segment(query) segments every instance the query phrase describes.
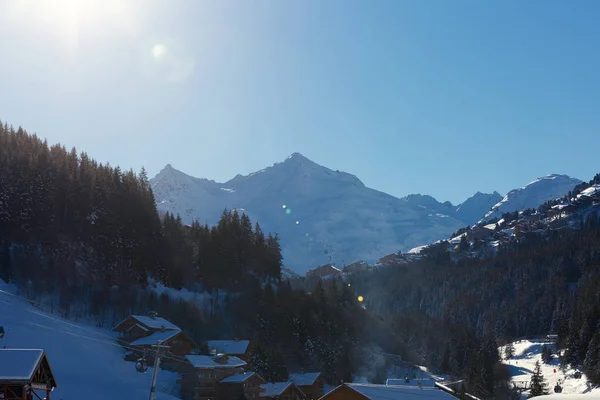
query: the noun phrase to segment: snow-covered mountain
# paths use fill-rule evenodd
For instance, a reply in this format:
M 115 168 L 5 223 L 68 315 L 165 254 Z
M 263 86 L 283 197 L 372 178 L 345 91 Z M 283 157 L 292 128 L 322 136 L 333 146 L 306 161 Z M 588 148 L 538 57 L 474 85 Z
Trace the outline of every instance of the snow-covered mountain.
M 447 201 L 443 203 L 428 195 L 412 194 L 402 198 L 403 201 L 415 206 L 424 206 L 442 214 L 451 216 L 463 222 L 464 225 L 471 225 L 480 220 L 482 216 L 486 214 L 492 207 L 503 198 L 497 191 L 490 194 L 478 192 L 457 206 Z
M 482 222 L 495 218 L 501 218 L 502 214 L 509 212 L 524 210 L 530 208 L 535 208 L 547 201 L 556 199 L 565 195 L 577 185 L 582 182 L 578 179 L 564 175 L 552 174 L 537 179 L 523 187 L 512 190 L 499 202 L 492 207 L 483 217 Z
M 237 209 L 262 225 L 264 231 L 279 233 L 286 267 L 301 275 L 311 268 L 329 263 L 340 265 L 360 261 L 373 262 L 384 255 L 428 244 L 447 237 L 461 227 L 474 224 L 482 218 L 489 219 L 506 212 L 536 207 L 548 200 L 564 195 L 581 181 L 564 175 L 551 175 L 538 179 L 522 188 L 513 190 L 503 198 L 496 192 L 488 194 L 478 192 L 457 207 L 449 202 L 440 202 L 428 195 L 412 194 L 400 199 L 366 187 L 356 176 L 320 166 L 298 153 L 294 153 L 284 161 L 246 176 L 239 175 L 224 183 L 192 177 L 168 165 L 151 180 L 159 211 L 179 214 L 186 223 L 196 220 L 208 224 L 216 224 L 224 208 Z
M 258 221 L 266 232 L 278 232 L 280 236 L 285 266 L 300 274 L 316 266 L 328 263 L 344 264 L 359 260 L 374 261 L 383 255 L 401 250 L 405 250 L 446 237 L 466 224 L 441 210 L 436 199 L 427 197 L 425 201 L 400 199 L 366 187 L 356 176 L 321 166 L 296 153 L 282 162 L 255 173 L 245 176 L 239 175 L 224 184 L 189 176 L 168 165 L 151 181 L 159 210 L 180 214 L 183 220 L 188 223 L 196 219 L 202 223 L 215 224 L 225 208 L 242 210 L 254 221 Z M 447 210 L 453 215 L 456 208 L 450 205 Z

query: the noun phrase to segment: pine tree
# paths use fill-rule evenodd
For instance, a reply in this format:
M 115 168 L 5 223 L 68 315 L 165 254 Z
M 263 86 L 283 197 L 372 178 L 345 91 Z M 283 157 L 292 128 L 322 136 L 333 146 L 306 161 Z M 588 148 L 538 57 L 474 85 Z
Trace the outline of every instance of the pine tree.
M 552 352 L 549 347 L 545 344 L 544 344 L 542 348 L 542 352 L 541 356 L 542 360 L 543 363 L 548 364 L 552 362 Z
M 530 385 L 530 391 L 529 398 L 550 394 L 549 393 L 545 379 L 541 372 L 541 365 L 539 361 L 536 361 L 534 372 L 531 378 Z
M 508 360 L 515 356 L 515 351 L 514 344 L 511 342 L 505 346 L 504 354 L 505 352 L 505 359 Z

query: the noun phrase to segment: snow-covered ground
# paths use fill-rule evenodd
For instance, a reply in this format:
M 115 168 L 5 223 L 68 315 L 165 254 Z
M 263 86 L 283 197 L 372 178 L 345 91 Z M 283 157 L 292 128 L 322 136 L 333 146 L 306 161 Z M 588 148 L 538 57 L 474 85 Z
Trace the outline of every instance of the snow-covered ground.
M 57 382 L 58 386 L 52 394 L 52 399 L 63 400 L 148 399 L 153 370 L 151 366 L 145 374 L 136 372 L 134 363 L 123 361 L 125 350 L 115 342 L 115 335 L 108 330 L 71 322 L 39 311 L 25 300 L 15 296 L 16 291 L 13 286 L 6 284 L 0 279 L 0 324 L 6 332 L 5 337 L 0 340 L 0 347 L 43 349 L 46 353 Z M 176 381 L 178 374 L 161 370 L 159 373 L 156 400 L 173 400 L 179 398 L 179 389 Z
M 515 351 L 515 356 L 508 360 L 504 358 L 505 350 L 505 346 L 499 348 L 500 353 L 503 358 L 503 363 L 508 366 L 513 382 L 530 382 L 535 366 L 536 361 L 540 361 L 542 374 L 544 376 L 549 392 L 554 393 L 553 389 L 558 382 L 563 389 L 560 395 L 553 395 L 546 397 L 538 397 L 536 398 L 563 399 L 596 398 L 600 399 L 600 388 L 594 388 L 588 384 L 585 374 L 582 374 L 581 378 L 577 379 L 573 375 L 579 370 L 569 369 L 562 371 L 559 367 L 558 357 L 554 356 L 550 364 L 543 364 L 541 356 L 544 341 L 538 341 L 522 340 L 513 343 Z M 526 391 L 522 398 L 526 398 Z M 582 396 L 582 394 L 587 394 L 587 396 Z M 576 394 L 580 396 L 571 396 Z

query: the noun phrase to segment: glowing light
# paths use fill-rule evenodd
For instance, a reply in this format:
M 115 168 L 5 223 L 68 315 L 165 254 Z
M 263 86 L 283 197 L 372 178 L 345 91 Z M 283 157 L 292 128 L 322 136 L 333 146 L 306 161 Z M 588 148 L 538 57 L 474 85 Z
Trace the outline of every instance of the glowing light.
M 166 46 L 162 44 L 157 44 L 153 46 L 151 50 L 151 54 L 154 58 L 158 60 L 163 59 L 166 55 L 168 50 Z
M 287 206 L 285 204 L 281 206 L 283 207 L 281 208 L 286 209 Z
M 364 300 L 363 296 L 358 296 L 358 301 L 362 303 Z
M 296 221 L 296 225 L 299 225 L 299 221 Z
M 350 285 L 352 284 L 348 283 L 348 287 L 352 286 Z
M 285 212 L 287 213 L 285 214 L 289 214 L 288 215 L 292 213 L 292 210 L 288 208 L 287 208 Z

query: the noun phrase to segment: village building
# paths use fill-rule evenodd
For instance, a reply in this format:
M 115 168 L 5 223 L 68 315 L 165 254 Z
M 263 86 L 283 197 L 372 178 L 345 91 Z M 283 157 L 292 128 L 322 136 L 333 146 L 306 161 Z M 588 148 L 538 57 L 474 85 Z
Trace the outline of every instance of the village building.
M 223 354 L 219 354 L 214 356 L 200 355 L 188 355 L 185 357 L 186 361 L 180 367 L 181 378 L 179 382 L 181 385 L 181 393 L 184 399 L 199 400 L 219 399 L 219 383 L 224 379 L 234 375 L 243 374 L 246 366 L 246 362 L 237 357 Z
M 330 264 L 327 264 L 311 270 L 306 273 L 306 278 L 315 277 L 322 279 L 328 277 L 341 277 L 343 274 L 341 270 L 337 268 Z
M 324 385 L 322 375 L 320 372 L 310 372 L 306 373 L 292 373 L 289 377 L 289 381 L 293 382 L 305 395 L 307 400 L 315 400 L 320 398 L 323 394 L 323 389 Z
M 242 398 L 251 399 L 256 399 L 260 397 L 261 389 L 261 385 L 267 383 L 265 379 L 255 372 L 247 372 L 239 374 L 232 375 L 218 382 L 219 391 L 219 398 L 226 399 L 238 399 Z
M 467 233 L 467 239 L 471 241 L 474 240 L 483 240 L 487 239 L 491 236 L 493 235 L 494 231 L 495 230 L 488 225 L 488 227 L 487 228 L 483 226 L 475 226 L 470 230 Z
M 43 350 L 35 349 L 0 349 L 0 399 L 7 400 L 50 400 L 51 393 L 57 385 L 46 354 Z
M 273 383 L 261 384 L 261 390 L 260 397 L 261 399 L 292 400 L 305 400 L 305 395 L 294 383 L 290 382 L 277 382 Z
M 180 357 L 198 352 L 199 346 L 182 331 L 179 327 L 165 319 L 156 315 L 156 313 L 150 313 L 148 316 L 132 315 L 114 327 L 113 331 L 119 333 L 119 342 L 132 350 L 125 356 L 125 360 L 130 361 L 134 361 L 141 357 L 147 356 L 147 362 L 151 363 L 152 359 L 151 352 L 152 346 L 157 344 L 170 346 L 166 356 L 174 355 Z M 176 363 L 171 359 L 166 358 L 161 365 L 168 369 L 173 369 Z
M 393 253 L 388 255 L 387 255 L 379 259 L 377 263 L 380 264 L 395 264 L 397 260 L 399 255 L 397 253 Z
M 342 270 L 344 274 L 345 273 L 349 274 L 361 272 L 369 270 L 370 268 L 369 264 L 363 261 L 358 261 L 360 262 L 355 262 L 351 264 L 344 266 Z
M 387 400 L 391 399 L 414 400 L 421 400 L 425 398 L 429 400 L 445 400 L 456 399 L 452 395 L 436 387 L 414 386 L 386 385 L 346 383 L 339 386 L 320 398 L 322 400 Z
M 232 340 L 213 340 L 207 341 L 208 348 L 211 355 L 224 354 L 230 356 L 234 356 L 239 358 L 245 361 L 248 361 L 248 354 L 247 354 L 250 343 L 250 340 L 241 340 L 236 339 Z
M 136 315 L 131 315 L 114 327 L 111 331 L 119 333 L 119 340 L 125 343 L 130 343 L 140 338 L 149 336 L 156 332 L 173 331 L 178 331 L 182 329 L 163 318 L 158 316 L 155 312 L 151 312 L 148 316 Z

